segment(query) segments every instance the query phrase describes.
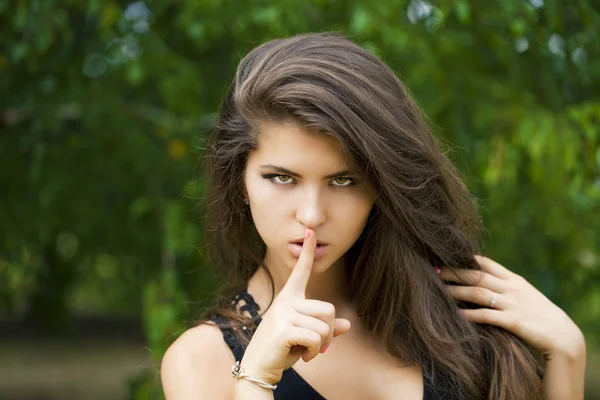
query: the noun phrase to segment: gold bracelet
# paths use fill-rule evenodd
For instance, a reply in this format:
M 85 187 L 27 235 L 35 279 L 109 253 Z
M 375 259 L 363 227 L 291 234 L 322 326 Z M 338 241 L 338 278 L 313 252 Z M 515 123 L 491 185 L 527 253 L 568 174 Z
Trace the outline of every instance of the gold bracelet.
M 245 368 L 240 365 L 240 361 L 237 361 L 235 365 L 232 366 L 232 373 L 233 377 L 239 379 L 244 378 L 250 381 L 255 383 L 264 388 L 275 390 L 277 387 L 277 385 L 272 385 L 268 383 L 255 378 L 245 373 Z

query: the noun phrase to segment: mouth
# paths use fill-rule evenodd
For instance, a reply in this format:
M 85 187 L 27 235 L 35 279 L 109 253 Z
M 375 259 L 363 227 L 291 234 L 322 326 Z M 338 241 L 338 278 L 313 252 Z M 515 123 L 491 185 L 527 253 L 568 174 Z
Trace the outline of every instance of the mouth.
M 289 246 L 289 250 L 294 257 L 298 258 L 302 252 L 302 248 L 304 241 L 303 239 L 299 239 L 290 242 Z M 319 259 L 327 253 L 328 249 L 328 244 L 317 240 L 317 244 L 315 250 L 315 260 Z
M 290 243 L 301 246 L 302 248 L 304 241 L 302 238 L 301 240 L 297 240 L 290 242 Z M 327 243 L 322 242 L 318 240 L 317 243 L 317 248 L 327 246 Z

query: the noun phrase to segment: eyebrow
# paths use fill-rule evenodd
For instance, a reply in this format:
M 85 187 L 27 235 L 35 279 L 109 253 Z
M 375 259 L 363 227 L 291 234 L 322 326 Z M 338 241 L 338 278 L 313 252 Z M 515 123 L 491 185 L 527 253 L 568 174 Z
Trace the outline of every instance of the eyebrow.
M 269 164 L 265 164 L 267 165 L 261 165 L 261 168 L 269 168 L 281 173 L 284 174 L 299 178 L 302 176 L 301 175 L 295 172 L 280 166 Z M 348 170 L 343 170 L 326 176 L 327 179 L 331 179 L 337 177 L 344 176 L 353 175 L 352 171 Z

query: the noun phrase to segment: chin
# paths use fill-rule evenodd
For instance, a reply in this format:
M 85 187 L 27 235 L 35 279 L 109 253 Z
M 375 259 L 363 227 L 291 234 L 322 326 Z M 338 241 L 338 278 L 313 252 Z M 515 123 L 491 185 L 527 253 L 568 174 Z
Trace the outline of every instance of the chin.
M 327 271 L 332 265 L 332 263 L 325 258 L 324 259 L 320 259 L 315 261 L 313 264 L 312 274 L 318 274 Z
M 329 257 L 323 257 L 318 259 L 313 262 L 312 270 L 311 274 L 319 274 L 329 269 L 333 264 L 329 259 Z M 289 256 L 291 260 L 287 264 L 290 270 L 293 270 L 298 260 L 299 259 L 293 256 Z

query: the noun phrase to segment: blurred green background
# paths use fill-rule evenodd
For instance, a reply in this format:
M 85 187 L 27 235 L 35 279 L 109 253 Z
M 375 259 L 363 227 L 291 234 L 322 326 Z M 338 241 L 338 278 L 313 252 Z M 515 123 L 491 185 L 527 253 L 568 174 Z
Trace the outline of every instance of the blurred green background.
M 311 31 L 338 30 L 384 59 L 408 85 L 476 197 L 487 228 L 483 252 L 527 278 L 573 317 L 586 335 L 589 350 L 587 399 L 600 398 L 600 85 L 600 4 L 591 0 L 506 0 L 500 1 L 350 0 L 176 0 L 150 1 L 0 0 L 0 337 L 0 399 L 161 399 L 157 367 L 166 348 L 212 298 L 222 280 L 209 269 L 202 256 L 202 144 L 237 62 L 252 47 L 269 39 Z

